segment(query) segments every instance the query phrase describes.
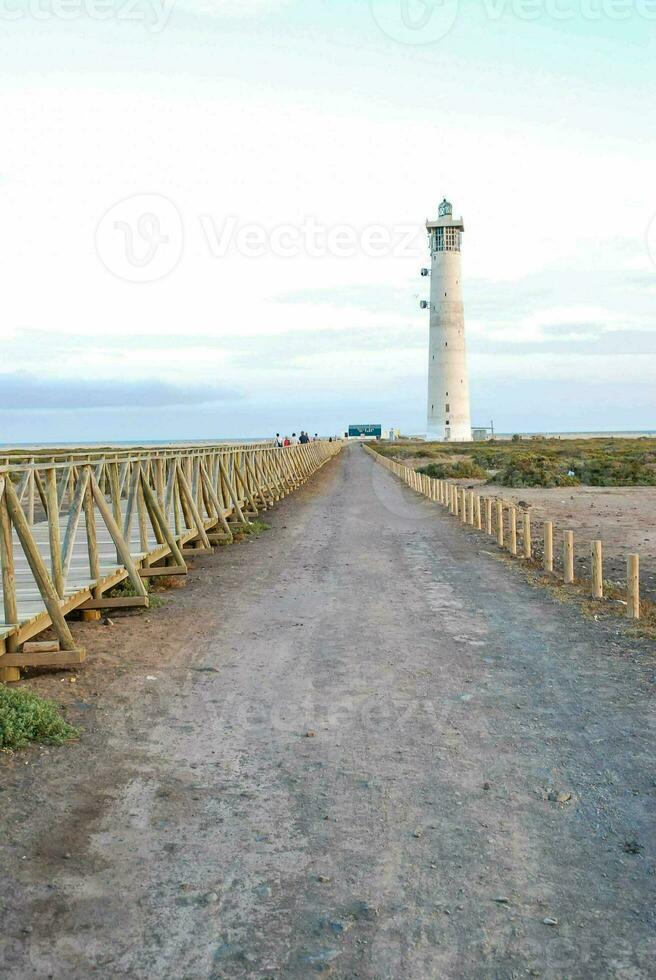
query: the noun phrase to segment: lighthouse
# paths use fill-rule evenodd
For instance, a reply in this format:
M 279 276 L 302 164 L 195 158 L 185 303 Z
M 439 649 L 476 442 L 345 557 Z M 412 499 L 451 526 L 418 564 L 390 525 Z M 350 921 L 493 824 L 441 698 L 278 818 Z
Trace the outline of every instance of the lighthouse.
M 437 441 L 471 441 L 472 437 L 465 338 L 464 312 L 461 283 L 461 242 L 464 225 L 462 219 L 453 217 L 452 205 L 444 198 L 439 206 L 437 219 L 426 221 L 431 257 L 431 269 L 422 269 L 422 275 L 431 275 L 430 303 L 423 302 L 422 307 L 430 310 L 427 433 L 427 439 Z

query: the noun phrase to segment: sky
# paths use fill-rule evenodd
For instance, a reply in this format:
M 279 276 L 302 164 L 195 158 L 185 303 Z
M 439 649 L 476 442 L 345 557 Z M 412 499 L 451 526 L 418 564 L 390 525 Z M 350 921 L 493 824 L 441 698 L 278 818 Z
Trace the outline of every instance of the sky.
M 425 432 L 428 318 L 418 305 L 428 291 L 419 269 L 429 262 L 424 224 L 446 195 L 465 222 L 462 259 L 473 423 L 509 432 L 656 428 L 656 70 L 656 0 L 12 0 L 0 0 L 0 115 L 4 140 L 0 157 L 2 308 L 0 323 L 0 443 L 256 437 L 295 430 L 339 432 L 350 423 L 382 423 L 412 434 Z

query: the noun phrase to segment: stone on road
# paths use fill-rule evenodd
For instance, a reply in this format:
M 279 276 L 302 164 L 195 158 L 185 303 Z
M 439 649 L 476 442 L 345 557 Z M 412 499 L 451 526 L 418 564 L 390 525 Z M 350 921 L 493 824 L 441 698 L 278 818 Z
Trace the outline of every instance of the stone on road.
M 653 663 L 646 647 L 551 600 L 493 559 L 493 546 L 405 487 L 356 446 L 346 450 L 269 516 L 273 528 L 257 540 L 209 557 L 191 590 L 175 596 L 174 618 L 183 635 L 147 680 L 124 675 L 104 691 L 94 724 L 77 746 L 51 752 L 32 767 L 15 760 L 3 794 L 3 975 L 58 977 L 375 978 L 654 977 L 654 876 Z

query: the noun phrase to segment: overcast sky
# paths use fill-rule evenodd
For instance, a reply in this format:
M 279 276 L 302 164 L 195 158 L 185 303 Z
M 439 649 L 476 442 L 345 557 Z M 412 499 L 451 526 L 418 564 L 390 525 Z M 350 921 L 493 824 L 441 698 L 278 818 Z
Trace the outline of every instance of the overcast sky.
M 418 306 L 428 287 L 418 272 L 427 259 L 424 223 L 445 194 L 465 221 L 463 261 L 473 421 L 502 431 L 656 428 L 656 179 L 656 0 L 441 0 L 432 6 L 416 0 L 154 0 L 0 0 L 1 211 L 0 442 L 257 436 L 294 429 L 338 431 L 350 422 L 381 422 L 409 432 L 425 432 L 428 319 Z

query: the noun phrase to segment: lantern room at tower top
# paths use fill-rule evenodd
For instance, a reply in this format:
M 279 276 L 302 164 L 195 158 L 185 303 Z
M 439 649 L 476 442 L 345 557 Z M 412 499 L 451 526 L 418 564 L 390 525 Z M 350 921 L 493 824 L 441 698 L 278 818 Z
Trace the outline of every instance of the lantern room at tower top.
M 461 234 L 464 230 L 464 224 L 462 218 L 454 218 L 451 203 L 444 198 L 438 207 L 438 218 L 434 220 L 429 220 L 425 223 L 429 233 L 431 253 L 447 251 L 461 251 Z

